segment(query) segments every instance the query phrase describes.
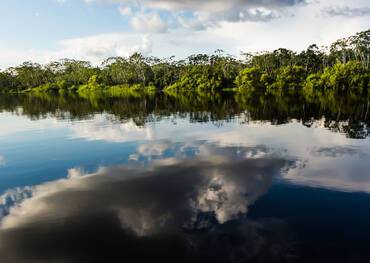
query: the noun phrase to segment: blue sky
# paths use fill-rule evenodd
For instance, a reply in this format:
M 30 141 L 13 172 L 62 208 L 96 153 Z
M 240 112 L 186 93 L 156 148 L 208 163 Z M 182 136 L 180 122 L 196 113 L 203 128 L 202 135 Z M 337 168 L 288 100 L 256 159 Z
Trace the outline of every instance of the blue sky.
M 271 50 L 280 47 L 301 50 L 312 43 L 326 45 L 338 38 L 348 36 L 356 32 L 370 28 L 370 2 L 366 0 L 248 0 L 207 0 L 203 1 L 195 0 L 37 0 L 30 1 L 18 0 L 1 0 L 0 5 L 0 49 L 0 68 L 12 66 L 28 60 L 44 63 L 66 57 L 87 60 L 97 63 L 110 56 L 126 56 L 136 51 L 149 55 L 167 57 L 174 55 L 181 58 L 193 53 L 209 53 L 219 48 L 237 56 L 242 51 Z
M 7 26 L 0 27 L 0 42 L 12 46 L 28 48 L 32 47 L 39 48 L 50 47 L 60 40 L 113 31 L 129 31 L 128 18 L 121 15 L 117 10 L 117 5 L 91 4 L 87 4 L 83 1 L 73 0 L 62 2 L 51 0 L 34 0 L 30 1 L 10 0 L 2 0 L 0 3 L 0 23 Z

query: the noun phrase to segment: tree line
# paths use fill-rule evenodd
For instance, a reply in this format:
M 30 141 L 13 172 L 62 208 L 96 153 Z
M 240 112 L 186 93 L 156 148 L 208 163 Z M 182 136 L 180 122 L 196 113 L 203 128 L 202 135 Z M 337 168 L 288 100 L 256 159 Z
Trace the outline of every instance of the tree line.
M 226 54 L 221 50 L 217 50 L 211 55 L 202 54 L 192 55 L 183 60 L 176 60 L 172 57 L 161 59 L 153 57 L 145 57 L 137 52 L 129 57 L 110 57 L 99 66 L 94 66 L 89 62 L 70 59 L 65 59 L 44 65 L 28 62 L 0 71 L 0 91 L 4 92 L 47 91 L 85 91 L 104 90 L 113 88 L 120 89 L 138 89 L 165 90 L 173 92 L 197 90 L 201 92 L 216 91 L 232 88 L 244 89 L 279 90 L 305 89 L 310 90 L 319 90 L 334 89 L 339 91 L 358 90 L 366 93 L 369 87 L 370 69 L 370 29 L 350 37 L 338 40 L 328 47 L 318 47 L 315 43 L 302 52 L 296 52 L 282 48 L 270 52 L 248 53 L 243 53 L 240 59 Z

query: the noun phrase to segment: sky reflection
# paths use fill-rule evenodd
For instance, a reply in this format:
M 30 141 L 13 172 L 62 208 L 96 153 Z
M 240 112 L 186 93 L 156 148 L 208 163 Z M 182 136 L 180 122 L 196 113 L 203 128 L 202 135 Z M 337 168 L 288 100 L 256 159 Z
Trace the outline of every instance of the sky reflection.
M 10 261 L 35 260 L 69 261 L 88 260 L 107 252 L 98 250 L 95 255 L 86 252 L 83 248 L 94 247 L 97 240 L 105 246 L 112 246 L 107 250 L 115 254 L 120 253 L 116 246 L 132 249 L 126 253 L 133 256 L 143 248 L 149 253 L 145 255 L 135 255 L 140 259 L 152 257 L 161 258 L 165 254 L 168 262 L 172 257 L 187 259 L 202 258 L 203 248 L 210 250 L 208 238 L 215 238 L 214 245 L 225 248 L 218 254 L 225 258 L 236 256 L 237 251 L 233 251 L 231 240 L 223 240 L 226 226 L 221 225 L 237 220 L 226 229 L 238 238 L 236 250 L 247 242 L 254 245 L 246 248 L 240 259 L 247 259 L 258 255 L 263 252 L 258 244 L 264 237 L 258 233 L 264 231 L 264 223 L 246 220 L 239 222 L 248 213 L 248 209 L 259 198 L 267 192 L 275 177 L 279 176 L 293 163 L 267 151 L 265 147 L 221 147 L 205 144 L 196 158 L 179 159 L 171 158 L 155 161 L 151 167 L 129 166 L 102 167 L 95 173 L 87 174 L 77 169 L 70 169 L 68 178 L 50 182 L 29 188 L 19 189 L 15 197 L 26 200 L 13 200 L 18 204 L 9 209 L 1 224 L 0 233 L 0 256 Z M 173 247 L 180 254 L 174 254 L 166 248 Z M 78 251 L 73 247 L 77 244 L 84 244 Z M 280 227 L 281 222 L 273 222 L 272 226 Z M 198 238 L 199 231 L 205 231 L 205 235 Z
M 174 114 L 138 124 L 132 119 L 121 121 L 108 113 L 94 114 L 86 119 L 63 121 L 49 115 L 41 120 L 32 120 L 20 114 L 0 113 L 0 259 L 5 262 L 77 262 L 108 261 L 118 256 L 121 260 L 140 261 L 157 260 L 175 262 L 243 262 L 247 261 L 268 262 L 295 262 L 298 258 L 316 259 L 318 254 L 323 259 L 349 259 L 368 259 L 367 246 L 370 242 L 370 173 L 370 139 L 352 139 L 340 133 L 334 133 L 323 126 L 324 119 L 315 121 L 309 128 L 294 119 L 283 125 L 274 125 L 269 122 L 247 121 L 244 112 L 224 122 L 193 122 L 188 114 L 178 115 Z
M 4 170 L 3 177 L 10 173 L 14 179 L 24 171 L 20 168 L 25 166 L 24 172 L 35 169 L 36 160 L 29 162 L 30 168 L 25 161 L 32 154 L 31 149 L 38 149 L 38 158 L 44 162 L 53 156 L 49 163 L 59 162 L 64 169 L 59 169 L 58 176 L 62 177 L 69 168 L 79 166 L 87 168 L 91 171 L 102 165 L 111 165 L 141 161 L 149 164 L 151 159 L 161 159 L 170 157 L 179 158 L 179 154 L 183 154 L 181 148 L 186 149 L 188 156 L 199 154 L 203 145 L 198 142 L 206 142 L 225 147 L 234 146 L 253 147 L 257 145 L 262 145 L 298 161 L 300 163 L 284 177 L 286 182 L 313 187 L 320 187 L 342 191 L 351 191 L 370 192 L 370 139 L 361 140 L 348 138 L 342 134 L 332 132 L 322 126 L 318 120 L 310 129 L 296 121 L 283 125 L 277 125 L 255 122 L 243 123 L 244 115 L 236 116 L 234 120 L 224 123 L 220 126 L 210 123 L 203 123 L 191 122 L 186 118 L 178 118 L 172 116 L 138 126 L 131 120 L 124 122 L 115 121 L 113 116 L 106 114 L 96 114 L 92 119 L 69 122 L 62 122 L 52 118 L 48 118 L 33 122 L 24 117 L 5 114 L 4 122 L 10 121 L 0 128 L 3 140 L 0 144 L 0 170 Z M 61 146 L 55 149 L 47 148 L 49 144 L 44 141 L 48 140 L 53 144 Z M 34 133 L 33 137 L 29 137 L 30 132 Z M 92 162 L 96 165 L 86 165 Z M 108 153 L 103 149 L 109 148 Z M 29 185 L 31 181 L 23 185 Z

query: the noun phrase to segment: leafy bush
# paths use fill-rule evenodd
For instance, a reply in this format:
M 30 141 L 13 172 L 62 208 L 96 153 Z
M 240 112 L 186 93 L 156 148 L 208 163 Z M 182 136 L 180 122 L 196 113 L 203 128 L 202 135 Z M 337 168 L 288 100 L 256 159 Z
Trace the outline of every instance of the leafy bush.
M 184 73 L 179 80 L 172 85 L 166 89 L 179 90 L 219 90 L 223 87 L 224 79 L 220 72 L 215 71 L 208 65 L 196 65 L 198 66 L 193 66 L 190 70 Z
M 260 68 L 256 67 L 252 67 L 250 68 L 246 68 L 240 72 L 235 81 L 235 83 L 239 88 L 248 89 L 262 88 L 265 87 L 265 82 L 264 84 L 265 79 L 264 79 L 266 76 Z
M 344 64 L 340 63 L 336 64 L 332 67 L 326 68 L 321 76 L 321 87 L 332 89 L 344 91 L 350 89 L 363 89 L 369 87 L 369 71 L 364 68 L 359 62 L 351 61 Z
M 303 87 L 306 77 L 306 70 L 301 66 L 287 66 L 280 68 L 277 72 L 276 79 L 274 83 L 269 86 L 269 88 L 276 89 L 289 90 L 296 89 L 300 89 Z

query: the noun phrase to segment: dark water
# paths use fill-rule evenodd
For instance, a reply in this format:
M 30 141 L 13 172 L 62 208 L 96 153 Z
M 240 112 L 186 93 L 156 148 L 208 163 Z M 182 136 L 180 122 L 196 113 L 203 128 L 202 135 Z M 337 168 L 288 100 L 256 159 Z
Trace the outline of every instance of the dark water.
M 100 95 L 28 96 L 0 96 L 0 262 L 142 262 L 370 262 L 370 175 L 369 102 L 368 98 L 332 97 L 310 100 L 300 94 L 283 94 L 271 96 L 256 96 L 229 93 L 221 95 L 171 97 L 162 94 L 113 97 Z

